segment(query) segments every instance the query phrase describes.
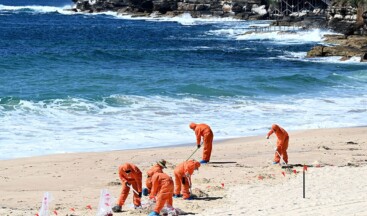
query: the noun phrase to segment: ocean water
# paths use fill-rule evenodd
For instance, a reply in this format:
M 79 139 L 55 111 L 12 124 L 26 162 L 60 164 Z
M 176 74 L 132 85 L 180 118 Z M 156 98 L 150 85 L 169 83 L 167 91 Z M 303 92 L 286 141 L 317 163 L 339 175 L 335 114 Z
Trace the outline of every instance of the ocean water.
M 278 123 L 288 131 L 304 129 L 346 127 L 367 125 L 367 64 L 359 62 L 358 57 L 341 63 L 338 57 L 309 59 L 305 57 L 308 50 L 316 44 L 322 44 L 322 35 L 333 33 L 325 30 L 299 31 L 282 34 L 276 33 L 264 33 L 244 34 L 251 30 L 251 25 L 268 24 L 270 21 L 241 21 L 228 18 L 194 19 L 188 14 L 173 18 L 133 18 L 112 13 L 89 14 L 75 13 L 64 10 L 73 7 L 71 1 L 1 0 L 0 9 L 0 159 L 7 159 L 70 152 L 93 152 L 195 143 L 194 133 L 188 128 L 189 122 L 204 122 L 212 127 L 216 140 L 245 136 L 265 135 L 272 123 Z

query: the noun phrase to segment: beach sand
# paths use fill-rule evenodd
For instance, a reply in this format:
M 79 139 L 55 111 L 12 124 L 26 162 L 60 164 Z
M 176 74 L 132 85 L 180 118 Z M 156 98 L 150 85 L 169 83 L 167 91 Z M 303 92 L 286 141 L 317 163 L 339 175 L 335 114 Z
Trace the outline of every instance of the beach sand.
M 272 165 L 276 137 L 271 135 L 269 144 L 265 136 L 247 137 L 214 142 L 211 163 L 204 165 L 192 176 L 193 192 L 199 198 L 188 201 L 174 199 L 174 206 L 191 215 L 367 215 L 367 127 L 355 127 L 353 128 L 323 129 L 296 131 L 289 131 L 290 141 L 288 152 L 290 164 L 295 166 L 289 169 L 283 169 L 278 165 Z M 188 158 L 197 146 L 193 145 L 160 148 L 92 153 L 64 154 L 0 161 L 0 216 L 12 215 L 19 216 L 36 215 L 41 205 L 44 193 L 49 192 L 53 198 L 49 204 L 50 215 L 70 215 L 96 215 L 101 189 L 107 189 L 115 199 L 121 188 L 117 170 L 120 165 L 128 161 L 135 164 L 143 171 L 143 188 L 145 184 L 145 173 L 156 161 L 162 158 L 168 160 L 168 168 L 163 171 L 172 176 L 174 166 Z M 123 208 L 124 213 L 114 213 L 114 215 L 147 215 L 147 210 L 132 210 L 132 194 L 130 194 Z M 305 198 L 303 198 L 303 164 L 309 165 L 305 175 Z M 200 161 L 202 148 L 192 157 Z M 142 201 L 146 202 L 147 198 L 143 196 Z

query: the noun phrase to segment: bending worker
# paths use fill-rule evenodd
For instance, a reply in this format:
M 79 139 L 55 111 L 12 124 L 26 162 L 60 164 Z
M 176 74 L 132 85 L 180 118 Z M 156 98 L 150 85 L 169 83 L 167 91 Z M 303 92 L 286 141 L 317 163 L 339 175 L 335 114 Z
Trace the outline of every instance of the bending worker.
M 130 187 L 133 191 L 133 199 L 134 207 L 137 208 L 141 206 L 142 184 L 142 173 L 139 169 L 138 167 L 133 164 L 129 163 L 125 163 L 119 167 L 119 175 L 122 185 L 121 193 L 117 201 L 117 204 L 111 209 L 115 212 L 121 212 L 121 206 L 124 205 L 126 199 L 129 193 L 130 189 Z
M 200 164 L 198 161 L 192 160 L 188 160 L 176 166 L 175 170 L 174 168 L 175 181 L 174 198 L 177 198 L 183 196 L 183 199 L 188 200 L 192 199 L 191 196 L 189 189 L 191 188 L 191 175 L 193 174 L 194 170 L 198 170 L 199 166 L 200 168 Z M 182 191 L 182 194 L 179 193 Z
M 156 198 L 156 204 L 154 210 L 147 216 L 159 216 L 160 211 L 162 210 L 166 203 L 169 207 L 173 205 L 173 197 L 172 199 L 174 188 L 174 184 L 172 178 L 168 175 L 164 173 L 155 173 L 152 178 L 152 187 L 151 192 L 149 198 L 151 199 Z
M 214 136 L 212 131 L 210 127 L 206 124 L 201 123 L 203 124 L 190 123 L 189 127 L 195 132 L 197 143 L 197 148 L 200 148 L 201 146 L 201 139 L 203 136 L 203 144 L 204 146 L 202 160 L 199 162 L 202 164 L 208 163 L 210 160 L 212 148 L 213 138 Z
M 152 176 L 156 173 L 163 173 L 163 169 L 166 168 L 166 161 L 162 159 L 163 160 L 157 161 L 157 163 L 155 165 L 150 168 L 147 172 L 146 184 L 147 190 L 144 189 L 142 194 L 146 196 L 151 193 L 152 183 Z
M 283 128 L 276 124 L 273 124 L 270 131 L 268 133 L 266 137 L 267 139 L 274 133 L 275 133 L 278 139 L 277 138 L 276 150 L 274 158 L 273 164 L 278 164 L 280 161 L 280 156 L 282 157 L 285 163 L 288 163 L 288 157 L 287 152 L 289 140 L 289 136 L 288 134 Z

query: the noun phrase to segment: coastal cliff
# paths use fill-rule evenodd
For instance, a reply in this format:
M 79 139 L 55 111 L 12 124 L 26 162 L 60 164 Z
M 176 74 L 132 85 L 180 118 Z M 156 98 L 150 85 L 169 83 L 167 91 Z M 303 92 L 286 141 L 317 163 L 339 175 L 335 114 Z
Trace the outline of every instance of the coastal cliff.
M 130 14 L 134 16 L 148 16 L 153 13 L 158 16 L 160 15 L 171 16 L 178 15 L 184 13 L 190 13 L 192 17 L 212 16 L 221 17 L 225 17 L 232 16 L 241 19 L 262 19 L 267 12 L 263 7 L 259 7 L 261 0 L 233 0 L 229 2 L 218 0 L 143 0 L 72 0 L 75 4 L 75 11 L 92 13 L 96 12 L 111 11 L 115 11 L 121 14 Z
M 335 2 L 328 10 L 327 16 L 328 22 L 327 28 L 332 30 L 335 32 L 340 33 L 340 35 L 324 35 L 325 41 L 329 46 L 322 45 L 313 47 L 307 54 L 307 57 L 316 57 L 339 56 L 341 61 L 345 61 L 353 57 L 360 57 L 362 62 L 367 62 L 367 2 L 361 0 L 358 5 L 346 4 L 341 4 L 337 1 L 333 1 Z

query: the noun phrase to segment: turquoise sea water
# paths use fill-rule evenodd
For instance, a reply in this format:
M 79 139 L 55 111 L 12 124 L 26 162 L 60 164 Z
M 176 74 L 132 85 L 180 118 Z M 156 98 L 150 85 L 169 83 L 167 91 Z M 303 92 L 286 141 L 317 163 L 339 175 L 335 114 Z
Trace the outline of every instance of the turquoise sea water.
M 305 58 L 306 52 L 313 46 L 322 42 L 322 36 L 330 32 L 325 30 L 301 31 L 283 34 L 273 33 L 243 34 L 251 30 L 250 25 L 270 23 L 266 21 L 241 21 L 230 19 L 194 19 L 186 14 L 179 17 L 160 19 L 155 18 L 137 19 L 112 13 L 92 14 L 73 13 L 64 10 L 73 6 L 70 1 L 16 1 L 7 0 L 0 5 L 0 159 L 69 152 L 102 151 L 172 145 L 195 142 L 194 135 L 187 125 L 191 122 L 204 122 L 212 126 L 216 139 L 266 134 L 272 123 L 277 122 L 289 131 L 302 129 L 358 126 L 367 124 L 367 65 L 356 58 L 341 63 L 337 57 L 310 59 Z

